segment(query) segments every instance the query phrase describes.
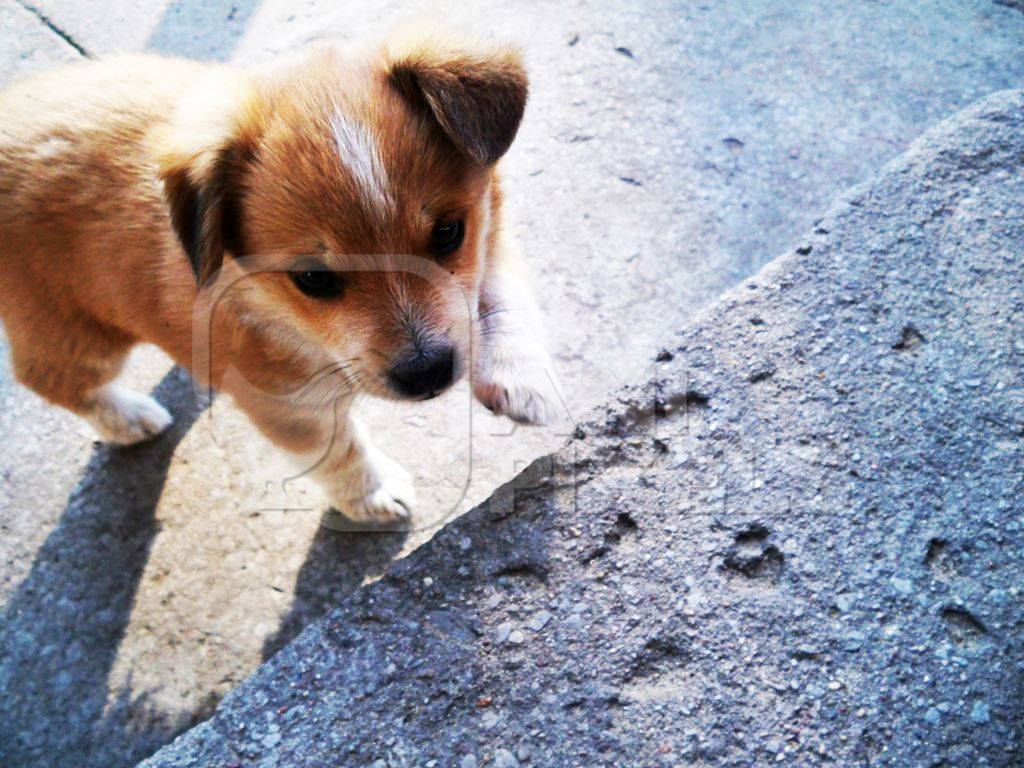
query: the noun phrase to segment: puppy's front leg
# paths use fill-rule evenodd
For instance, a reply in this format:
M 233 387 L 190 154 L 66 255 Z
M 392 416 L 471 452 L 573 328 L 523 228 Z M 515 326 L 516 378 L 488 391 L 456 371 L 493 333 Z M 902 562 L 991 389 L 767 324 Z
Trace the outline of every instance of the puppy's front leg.
M 290 454 L 300 471 L 318 482 L 324 489 L 328 502 L 341 513 L 354 521 L 377 524 L 407 521 L 415 499 L 412 478 L 406 470 L 374 445 L 365 427 L 351 410 L 352 399 L 348 397 L 335 398 L 333 381 L 320 380 L 318 387 L 302 388 L 297 396 L 267 395 L 252 387 L 230 382 L 225 388 L 261 431 Z M 334 399 L 323 406 L 325 397 Z
M 544 345 L 540 312 L 529 286 L 521 254 L 507 235 L 503 234 L 499 237 L 481 288 L 479 314 L 481 330 L 481 343 L 474 362 L 473 391 L 478 400 L 495 413 L 505 415 L 518 422 L 532 424 L 548 424 L 557 417 L 560 400 L 559 390 L 551 359 Z
M 329 435 L 329 442 L 321 453 L 303 457 L 308 465 L 312 458 L 311 474 L 324 488 L 329 502 L 341 513 L 354 521 L 378 524 L 400 522 L 408 519 L 415 501 L 415 492 L 412 478 L 407 470 L 374 445 L 366 428 L 358 417 L 351 413 L 347 403 L 339 403 L 336 409 L 337 417 L 336 426 Z

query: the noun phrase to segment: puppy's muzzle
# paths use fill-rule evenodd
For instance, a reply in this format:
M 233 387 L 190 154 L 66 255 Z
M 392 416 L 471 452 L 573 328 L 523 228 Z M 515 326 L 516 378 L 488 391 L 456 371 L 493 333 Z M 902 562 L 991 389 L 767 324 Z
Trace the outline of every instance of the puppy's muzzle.
M 455 371 L 455 353 L 452 347 L 439 347 L 431 349 L 417 351 L 412 355 L 401 360 L 394 365 L 389 374 L 390 385 L 397 393 L 405 397 L 421 399 L 429 399 L 439 394 L 453 383 Z

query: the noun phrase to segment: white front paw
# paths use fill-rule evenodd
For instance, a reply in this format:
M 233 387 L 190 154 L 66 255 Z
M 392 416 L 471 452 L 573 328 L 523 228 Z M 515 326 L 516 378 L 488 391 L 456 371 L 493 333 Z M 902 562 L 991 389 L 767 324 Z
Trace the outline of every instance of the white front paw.
M 496 414 L 504 415 L 519 423 L 538 425 L 550 424 L 558 417 L 561 398 L 558 385 L 550 359 L 546 352 L 533 345 L 520 343 L 503 345 L 486 348 L 473 378 L 473 394 L 486 407 Z
M 357 462 L 358 466 L 346 467 L 342 474 L 332 479 L 328 492 L 330 502 L 342 514 L 353 521 L 380 525 L 408 521 L 415 502 L 415 491 L 412 478 L 406 469 L 375 447 L 370 447 Z
M 98 392 L 91 411 L 84 416 L 98 433 L 102 441 L 123 445 L 129 445 L 150 439 L 162 433 L 173 421 L 171 415 L 153 398 L 116 385 L 109 385 Z

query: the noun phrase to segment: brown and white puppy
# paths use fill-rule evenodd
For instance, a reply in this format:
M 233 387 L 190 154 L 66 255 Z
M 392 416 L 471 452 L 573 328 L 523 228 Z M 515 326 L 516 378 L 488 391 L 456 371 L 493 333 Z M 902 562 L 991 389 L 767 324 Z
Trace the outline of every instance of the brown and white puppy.
M 172 417 L 154 400 L 113 383 L 131 346 L 141 341 L 157 344 L 202 382 L 227 392 L 269 438 L 305 463 L 325 487 L 330 503 L 352 519 L 379 522 L 408 517 L 414 494 L 407 472 L 377 449 L 348 407 L 356 393 L 411 400 L 434 397 L 468 371 L 478 400 L 520 422 L 543 423 L 554 417 L 557 390 L 540 337 L 539 313 L 524 280 L 520 259 L 502 224 L 500 183 L 495 167 L 516 134 L 527 99 L 527 79 L 517 51 L 422 36 L 396 38 L 379 48 L 356 50 L 322 47 L 296 61 L 255 70 L 144 56 L 73 65 L 18 84 L 0 96 L 0 306 L 18 379 L 47 399 L 87 418 L 105 440 L 127 444 L 148 438 L 168 427 Z

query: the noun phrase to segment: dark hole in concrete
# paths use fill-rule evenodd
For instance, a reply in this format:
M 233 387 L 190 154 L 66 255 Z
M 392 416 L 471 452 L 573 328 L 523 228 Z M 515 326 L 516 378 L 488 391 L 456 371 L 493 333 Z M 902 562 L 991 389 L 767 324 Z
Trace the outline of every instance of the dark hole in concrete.
M 899 351 L 907 351 L 915 349 L 924 343 L 925 339 L 918 329 L 911 324 L 907 324 L 902 328 L 900 339 L 892 345 L 893 349 Z
M 752 523 L 736 533 L 733 546 L 727 551 L 721 567 L 723 571 L 739 574 L 750 579 L 767 579 L 773 581 L 781 574 L 786 558 L 775 545 L 766 543 L 771 531 L 761 523 Z
M 496 577 L 531 578 L 543 581 L 547 578 L 547 569 L 539 564 L 526 562 L 520 562 L 509 564 L 500 568 L 492 574 Z
M 739 154 L 742 150 L 744 146 L 744 142 L 734 137 L 728 137 L 723 139 L 723 143 L 730 152 L 734 154 Z
M 617 516 L 616 523 L 616 528 L 623 532 L 636 530 L 638 526 L 636 522 L 630 514 L 626 512 L 622 512 Z
M 594 548 L 585 553 L 581 559 L 582 564 L 588 564 L 606 555 L 610 551 L 610 547 L 606 544 Z
M 709 402 L 709 396 L 695 390 L 688 390 L 682 395 L 675 395 L 665 400 L 656 400 L 654 408 L 655 415 L 659 417 L 665 416 L 672 412 L 680 409 L 687 410 L 691 408 L 704 408 L 708 406 Z
M 941 611 L 941 616 L 955 642 L 962 643 L 974 641 L 988 633 L 986 626 L 968 610 L 961 606 L 946 606 Z
M 751 544 L 758 544 L 766 540 L 770 534 L 770 530 L 762 524 L 758 523 L 753 523 L 736 533 L 735 540 L 736 544 L 740 545 Z
M 635 658 L 631 667 L 625 678 L 627 682 L 640 677 L 644 677 L 664 672 L 667 668 L 678 667 L 689 661 L 689 654 L 676 640 L 669 638 L 659 638 L 649 640 Z
M 949 543 L 945 540 L 937 537 L 929 540 L 923 562 L 927 565 L 931 565 L 943 554 Z

